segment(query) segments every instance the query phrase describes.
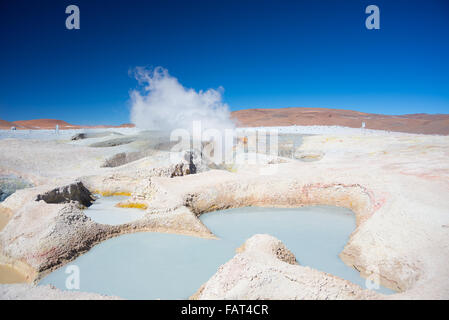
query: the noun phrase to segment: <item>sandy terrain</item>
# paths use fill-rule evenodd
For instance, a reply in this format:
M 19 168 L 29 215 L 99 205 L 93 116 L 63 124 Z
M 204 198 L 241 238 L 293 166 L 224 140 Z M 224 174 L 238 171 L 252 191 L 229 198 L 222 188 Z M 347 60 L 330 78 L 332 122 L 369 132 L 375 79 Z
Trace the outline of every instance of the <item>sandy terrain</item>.
M 398 115 L 397 116 L 389 115 L 371 114 L 348 110 L 331 109 L 321 108 L 281 108 L 277 109 L 246 109 L 232 112 L 232 116 L 240 126 L 245 127 L 278 126 L 289 126 L 293 125 L 304 126 L 314 125 L 341 126 L 356 128 L 360 128 L 363 121 L 366 123 L 366 128 L 372 129 L 413 133 L 432 134 L 449 135 L 449 114 L 443 114 L 434 115 L 424 114 Z
M 0 283 L 22 283 L 27 281 L 26 277 L 21 273 L 12 267 L 5 265 L 0 265 Z
M 4 212 L 2 212 L 6 210 L 0 210 L 0 231 L 2 230 L 9 220 L 10 218 L 10 216 Z
M 99 242 L 120 234 L 141 231 L 169 232 L 206 237 L 215 237 L 196 217 L 202 213 L 225 208 L 248 206 L 293 207 L 312 205 L 335 205 L 350 208 L 356 216 L 357 226 L 340 256 L 345 263 L 361 272 L 362 276 L 378 278 L 382 284 L 399 292 L 391 296 L 376 294 L 332 275 L 305 267 L 291 264 L 291 258 L 275 238 L 253 237 L 233 259 L 222 267 L 199 291 L 195 298 L 234 298 L 375 299 L 449 299 L 449 198 L 449 140 L 446 136 L 401 134 L 340 128 L 336 130 L 315 127 L 317 135 L 304 137 L 302 145 L 295 149 L 293 158 L 263 157 L 258 163 L 237 162 L 221 170 L 207 170 L 196 157 L 180 159 L 178 163 L 168 162 L 167 151 L 157 151 L 137 160 L 114 167 L 104 167 L 105 160 L 117 153 L 129 152 L 143 143 L 138 141 L 120 145 L 108 144 L 108 137 L 91 139 L 96 143 L 101 142 L 103 147 L 90 147 L 85 140 L 71 142 L 5 139 L 0 141 L 0 173 L 17 173 L 31 181 L 37 186 L 17 191 L 0 204 L 1 209 L 10 211 L 11 217 L 0 234 L 0 264 L 10 265 L 25 275 L 30 283 L 34 283 L 44 275 L 74 259 Z M 87 217 L 78 203 L 49 203 L 35 200 L 39 195 L 50 194 L 80 181 L 88 190 L 104 194 L 129 193 L 132 197 L 122 205 L 139 205 L 147 211 L 142 219 L 119 226 L 100 225 Z M 286 259 L 270 256 L 273 246 L 286 254 Z M 279 287 L 275 290 L 262 279 L 277 279 Z M 67 197 L 74 201 L 79 193 L 74 188 Z M 0 293 L 9 290 L 0 285 Z M 262 259 L 250 259 L 254 254 Z M 192 171 L 192 165 L 200 170 Z

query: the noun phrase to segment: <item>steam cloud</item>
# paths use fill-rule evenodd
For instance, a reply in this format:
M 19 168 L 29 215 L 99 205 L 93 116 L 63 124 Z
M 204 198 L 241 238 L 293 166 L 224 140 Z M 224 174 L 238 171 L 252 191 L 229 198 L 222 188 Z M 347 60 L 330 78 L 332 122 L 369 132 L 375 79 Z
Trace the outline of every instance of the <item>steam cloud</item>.
M 211 89 L 204 91 L 201 90 L 197 92 L 193 89 L 188 89 L 181 85 L 178 80 L 170 75 L 167 70 L 161 67 L 150 70 L 143 68 L 136 68 L 135 73 L 136 78 L 143 87 L 141 91 L 135 90 L 131 92 L 131 121 L 139 128 L 168 131 L 181 128 L 191 131 L 193 121 L 201 121 L 201 126 L 203 130 L 210 129 L 216 129 L 221 130 L 234 128 L 235 126 L 230 117 L 230 112 L 228 106 L 222 100 L 221 87 L 217 90 Z

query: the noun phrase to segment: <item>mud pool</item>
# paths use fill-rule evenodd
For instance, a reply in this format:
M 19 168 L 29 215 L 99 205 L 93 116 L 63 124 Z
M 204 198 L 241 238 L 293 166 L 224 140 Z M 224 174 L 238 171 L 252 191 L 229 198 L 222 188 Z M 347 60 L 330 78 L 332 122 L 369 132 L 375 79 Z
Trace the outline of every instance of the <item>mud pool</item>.
M 232 258 L 235 254 L 235 250 L 254 234 L 261 233 L 271 234 L 281 240 L 295 255 L 299 263 L 344 278 L 365 288 L 365 279 L 361 278 L 356 270 L 345 265 L 338 256 L 355 227 L 355 216 L 350 210 L 336 207 L 317 206 L 291 209 L 279 208 L 243 208 L 223 210 L 202 215 L 201 220 L 220 240 L 214 240 L 171 234 L 146 232 L 124 235 L 111 239 L 99 244 L 69 264 L 78 266 L 80 273 L 80 291 L 114 295 L 129 299 L 185 299 L 190 296 L 217 271 L 218 267 Z M 67 266 L 63 266 L 43 279 L 39 284 L 51 284 L 61 289 L 66 290 L 65 282 L 69 274 L 65 273 Z M 114 215 L 125 209 L 113 208 L 113 202 L 97 203 L 97 207 L 85 211 L 100 216 L 109 212 Z M 389 294 L 394 292 L 381 287 L 378 291 Z M 110 222 L 115 219 L 105 218 Z

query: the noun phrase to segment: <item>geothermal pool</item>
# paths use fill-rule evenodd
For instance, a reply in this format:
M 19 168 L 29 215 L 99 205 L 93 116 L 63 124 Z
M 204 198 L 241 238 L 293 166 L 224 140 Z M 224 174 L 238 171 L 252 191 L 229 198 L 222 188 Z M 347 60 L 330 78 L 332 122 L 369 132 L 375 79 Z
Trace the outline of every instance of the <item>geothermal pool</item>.
M 20 177 L 11 174 L 9 175 L 0 175 L 0 202 L 4 201 L 8 196 L 12 194 L 17 190 L 23 189 L 25 188 L 32 187 L 32 184 L 26 180 Z
M 223 210 L 202 215 L 201 219 L 220 240 L 213 240 L 179 235 L 147 232 L 124 235 L 111 239 L 99 244 L 69 264 L 79 266 L 80 290 L 118 296 L 129 299 L 185 299 L 190 296 L 217 271 L 218 267 L 232 258 L 235 254 L 235 249 L 241 246 L 245 240 L 258 233 L 268 233 L 280 239 L 295 255 L 300 264 L 333 274 L 365 287 L 365 279 L 361 278 L 357 271 L 345 265 L 338 257 L 355 226 L 355 218 L 351 210 L 335 207 L 318 206 L 292 209 L 278 208 L 257 208 L 251 207 Z M 66 290 L 65 283 L 69 274 L 65 273 L 67 266 L 63 266 L 43 279 L 39 284 L 52 284 L 61 289 Z M 389 294 L 394 292 L 381 287 L 378 291 Z
M 130 197 L 124 196 L 114 196 L 106 197 L 96 194 L 96 198 L 97 198 L 94 202 L 84 213 L 94 221 L 101 224 L 118 225 L 130 222 L 139 219 L 145 215 L 145 211 L 140 209 L 132 208 L 120 208 L 115 206 L 118 202 L 123 201 Z

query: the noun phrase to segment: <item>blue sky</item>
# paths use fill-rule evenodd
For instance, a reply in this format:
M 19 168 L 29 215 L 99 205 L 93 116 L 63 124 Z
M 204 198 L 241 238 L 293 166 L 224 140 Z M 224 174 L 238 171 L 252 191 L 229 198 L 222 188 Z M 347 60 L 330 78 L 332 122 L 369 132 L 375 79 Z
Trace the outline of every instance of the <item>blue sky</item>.
M 119 124 L 129 121 L 129 92 L 137 87 L 137 82 L 128 72 L 136 66 L 164 67 L 186 87 L 201 89 L 224 87 L 224 100 L 234 110 L 253 107 L 326 107 L 389 114 L 420 113 L 449 113 L 449 1 L 377 0 L 320 0 L 288 1 L 241 0 L 129 1 L 70 0 L 50 1 L 1 0 L 0 5 L 0 118 L 8 121 L 39 118 L 55 118 L 78 124 Z M 78 5 L 81 12 L 81 30 L 65 29 L 65 7 L 70 4 Z M 380 7 L 380 30 L 366 30 L 365 25 L 365 9 L 370 3 Z

